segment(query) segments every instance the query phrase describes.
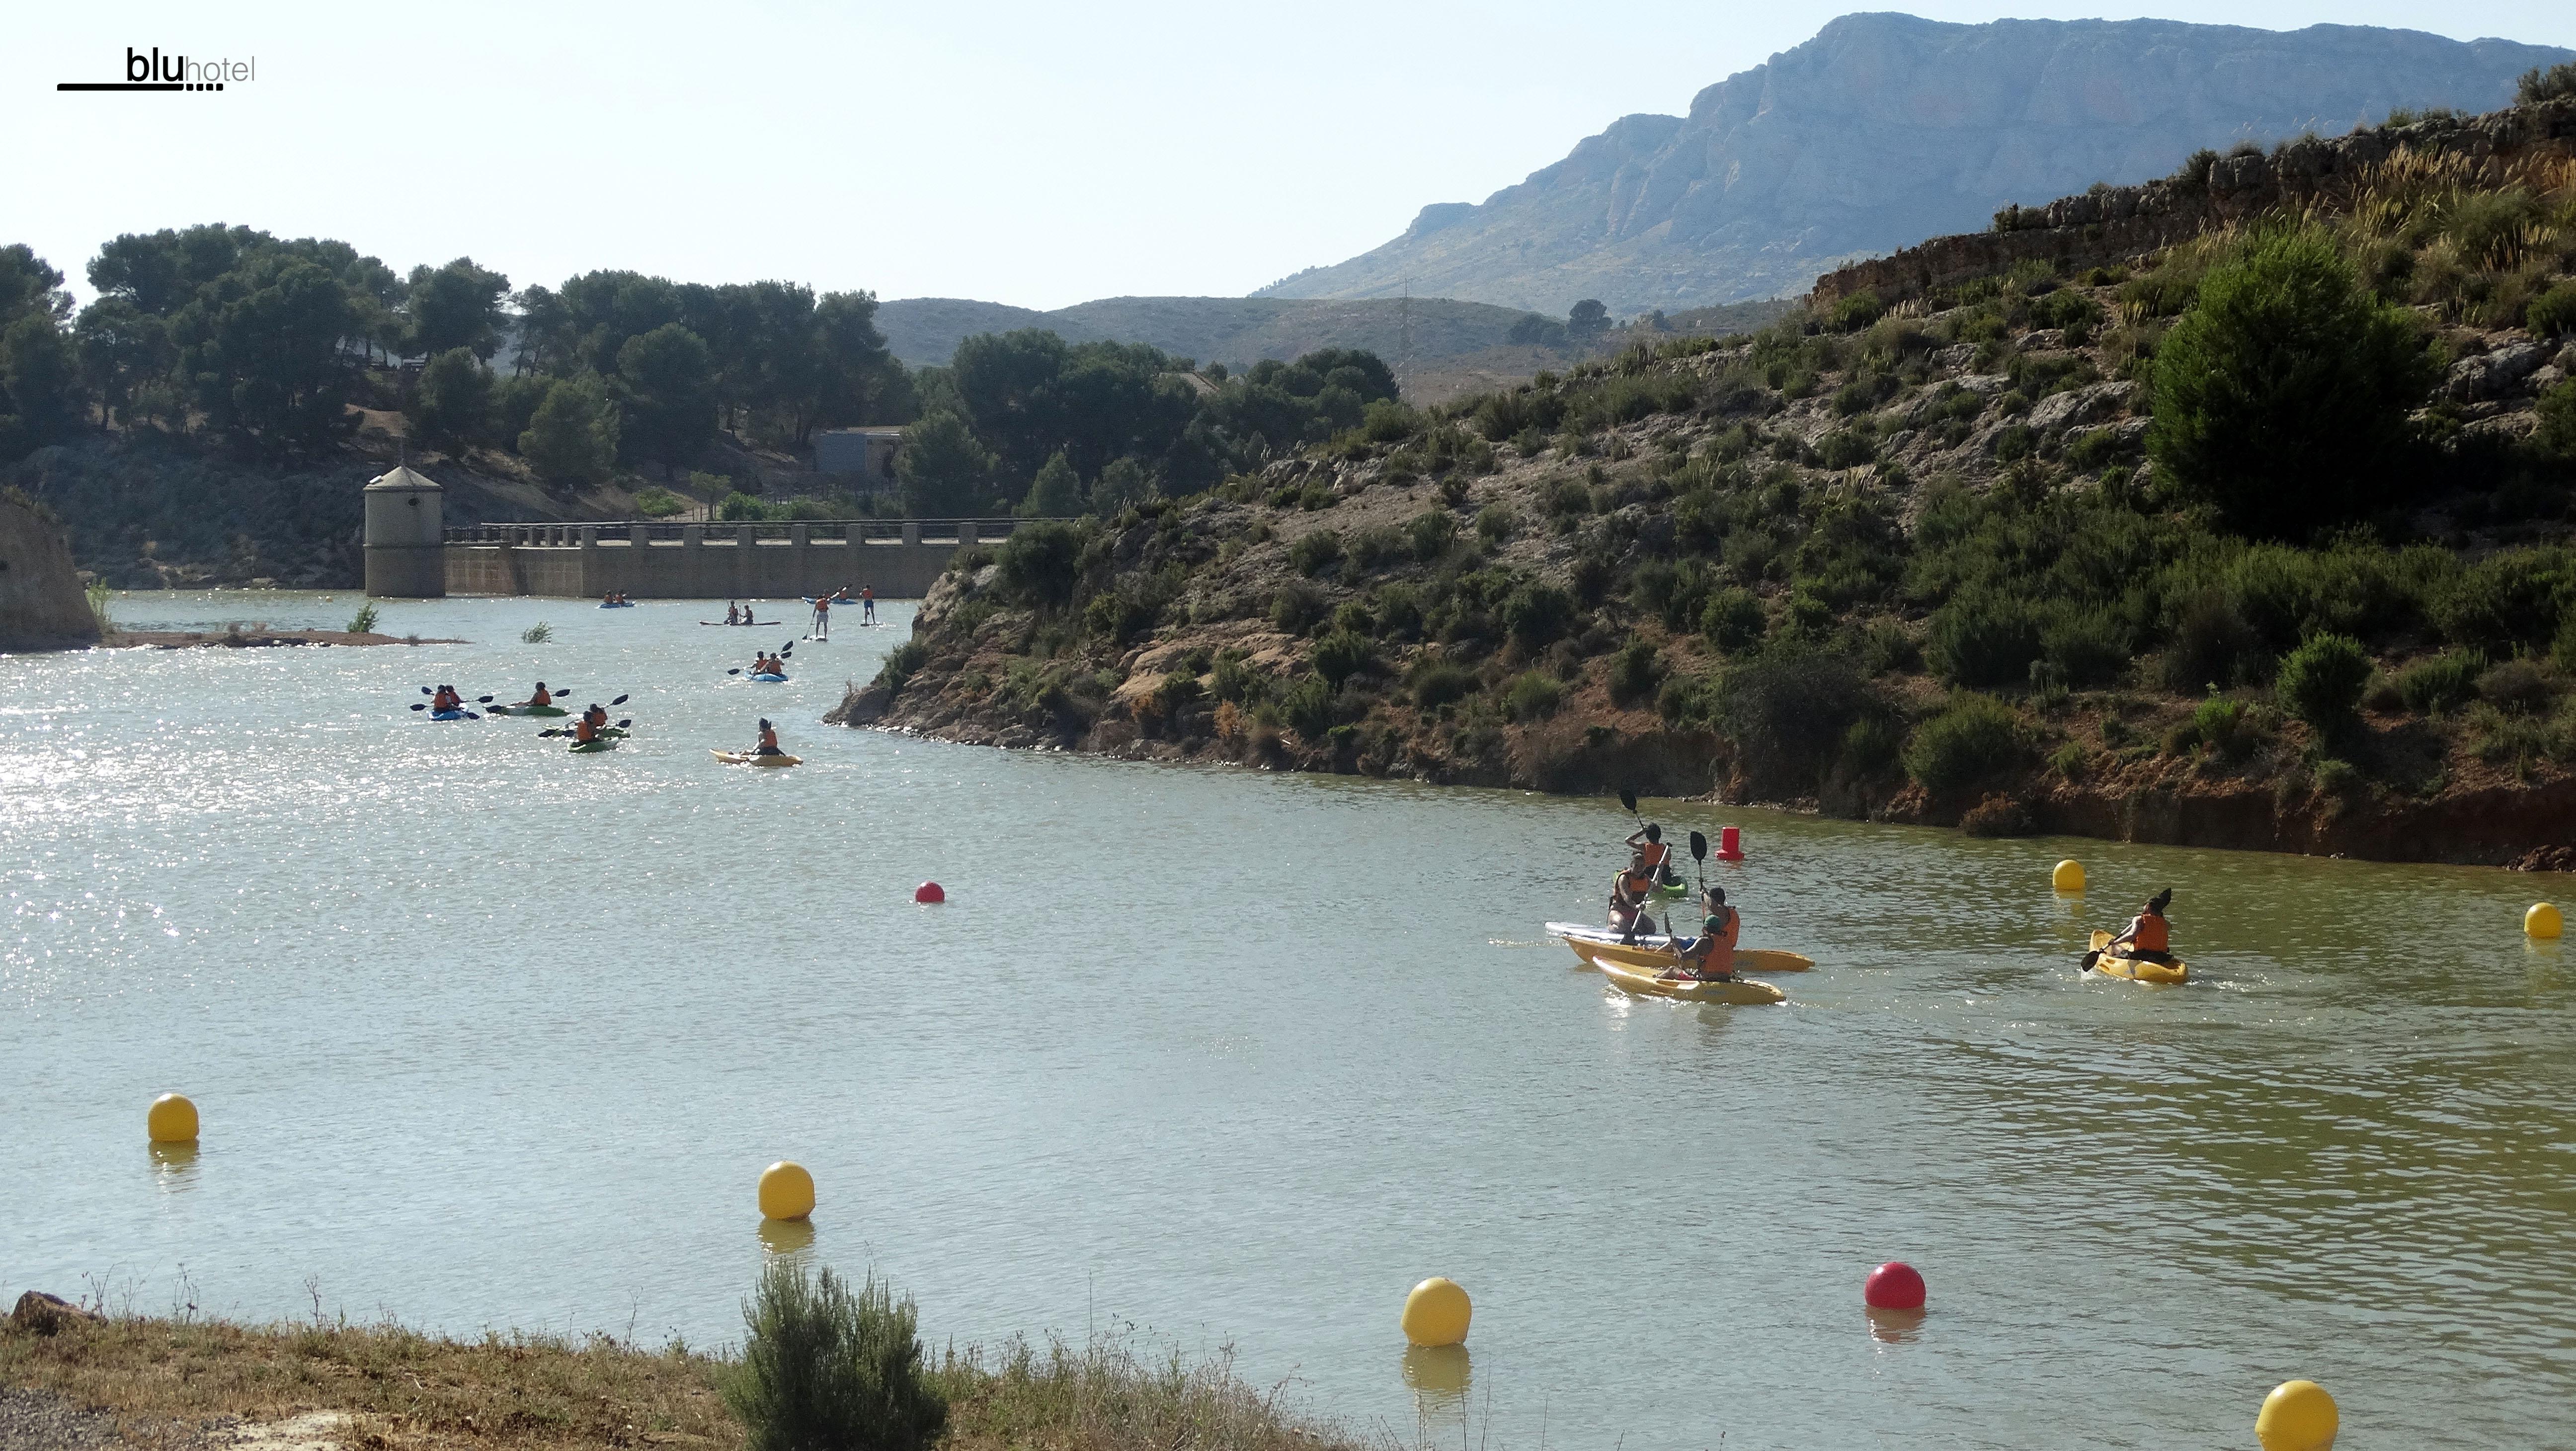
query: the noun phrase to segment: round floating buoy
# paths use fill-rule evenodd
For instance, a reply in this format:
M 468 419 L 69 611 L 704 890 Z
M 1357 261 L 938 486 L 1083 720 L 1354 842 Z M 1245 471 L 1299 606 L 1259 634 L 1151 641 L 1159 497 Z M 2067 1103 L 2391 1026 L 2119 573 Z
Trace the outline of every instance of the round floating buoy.
M 1734 826 L 1723 826 L 1720 833 L 1720 844 L 1714 858 L 1723 861 L 1740 861 L 1745 859 L 1740 844 L 1740 830 Z
M 2333 1397 L 2319 1385 L 2303 1378 L 2282 1383 L 2267 1395 L 2258 1414 L 2255 1432 L 2264 1451 L 2329 1451 L 2339 1428 L 2339 1412 Z
M 2086 891 L 2086 873 L 2081 863 L 2072 859 L 2059 861 L 2052 873 L 2053 890 L 2059 893 L 2080 894 Z
M 147 1115 L 147 1130 L 151 1140 L 160 1143 L 186 1143 L 198 1140 L 200 1127 L 198 1111 L 191 1100 L 181 1094 L 167 1093 L 155 1099 L 150 1106 Z
M 1467 1336 L 1473 1309 L 1467 1292 L 1449 1279 L 1435 1276 L 1418 1283 L 1407 1296 L 1400 1323 L 1404 1334 L 1413 1345 L 1431 1347 L 1460 1345 Z
M 758 1185 L 758 1202 L 765 1218 L 785 1221 L 806 1219 L 817 1203 L 814 1182 L 807 1169 L 791 1161 L 780 1161 L 771 1165 L 761 1174 Z
M 945 901 L 944 889 L 934 881 L 925 881 L 914 892 L 914 902 L 921 904 L 939 904 Z
M 1891 1261 L 1878 1266 L 1867 1278 L 1864 1289 L 1865 1304 L 1870 1308 L 1888 1310 L 1921 1310 L 1926 1302 L 1926 1285 L 1921 1275 L 1905 1262 Z
M 2561 935 L 2563 926 L 2562 913 L 2552 903 L 2543 902 L 2532 905 L 2525 914 L 2524 927 L 2527 936 L 2536 939 L 2558 939 Z

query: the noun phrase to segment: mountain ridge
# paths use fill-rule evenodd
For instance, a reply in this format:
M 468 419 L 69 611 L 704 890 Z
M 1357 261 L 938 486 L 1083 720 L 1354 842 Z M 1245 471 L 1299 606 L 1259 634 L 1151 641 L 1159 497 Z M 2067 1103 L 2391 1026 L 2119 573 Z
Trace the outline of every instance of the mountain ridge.
M 2287 32 L 2164 21 L 2000 21 L 1966 26 L 1877 11 L 1837 17 L 1810 40 L 1701 90 L 1684 117 L 1632 113 L 1577 143 L 1565 157 L 1479 203 L 1431 203 L 1398 238 L 1353 259 L 1291 275 L 1254 295 L 1285 298 L 1368 298 L 1411 289 L 1556 314 L 1586 296 L 1624 314 L 1794 293 L 1831 268 L 1945 233 L 1977 230 L 1997 208 L 2164 174 L 2194 149 L 2348 128 L 2404 106 L 2487 110 L 2505 102 L 2520 71 L 2576 58 L 2575 51 L 2495 39 L 2460 42 L 2420 32 L 2325 24 Z

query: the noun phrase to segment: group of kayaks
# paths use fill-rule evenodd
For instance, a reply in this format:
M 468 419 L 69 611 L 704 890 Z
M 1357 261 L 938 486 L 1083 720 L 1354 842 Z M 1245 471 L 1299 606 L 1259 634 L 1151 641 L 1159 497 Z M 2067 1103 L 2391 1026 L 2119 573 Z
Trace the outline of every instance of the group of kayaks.
M 1627 937 L 1613 929 L 1561 922 L 1546 923 L 1546 932 L 1565 941 L 1578 959 L 1601 971 L 1613 987 L 1635 995 L 1664 997 L 1684 1001 L 1756 1005 L 1783 1002 L 1787 994 L 1769 982 L 1746 980 L 1741 974 L 1803 972 L 1815 967 L 1812 958 L 1786 950 L 1737 947 L 1734 952 L 1733 977 L 1704 979 L 1682 975 L 1680 957 L 1672 938 L 1661 934 Z

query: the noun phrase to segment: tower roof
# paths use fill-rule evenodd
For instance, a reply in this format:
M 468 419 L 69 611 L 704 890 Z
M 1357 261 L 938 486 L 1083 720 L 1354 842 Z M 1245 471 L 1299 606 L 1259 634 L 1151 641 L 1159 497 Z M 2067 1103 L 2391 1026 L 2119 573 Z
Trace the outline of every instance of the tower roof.
M 434 492 L 444 492 L 441 485 L 405 465 L 398 465 L 396 469 L 389 471 L 373 480 L 365 487 L 369 490 L 424 490 Z

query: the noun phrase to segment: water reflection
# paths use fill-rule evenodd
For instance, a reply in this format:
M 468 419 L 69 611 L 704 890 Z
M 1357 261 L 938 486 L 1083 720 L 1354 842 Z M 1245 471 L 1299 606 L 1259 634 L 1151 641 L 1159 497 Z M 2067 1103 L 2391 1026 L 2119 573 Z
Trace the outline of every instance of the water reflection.
M 1927 1312 L 1921 1309 L 1866 1308 L 1865 1312 L 1872 1340 L 1888 1344 L 1904 1344 L 1918 1340 Z
M 757 1236 L 767 1253 L 778 1255 L 794 1254 L 810 1248 L 815 1242 L 816 1232 L 810 1218 L 787 1221 L 763 1218 L 757 1231 Z
M 1409 1346 L 1403 1354 L 1400 1368 L 1402 1381 L 1413 1392 L 1418 1425 L 1426 1431 L 1440 1425 L 1463 1422 L 1472 1379 L 1470 1352 L 1462 1345 L 1434 1347 Z
M 153 1165 L 155 1185 L 165 1192 L 183 1192 L 193 1187 L 196 1181 L 199 1145 L 194 1141 L 172 1143 L 152 1142 L 147 1147 Z

